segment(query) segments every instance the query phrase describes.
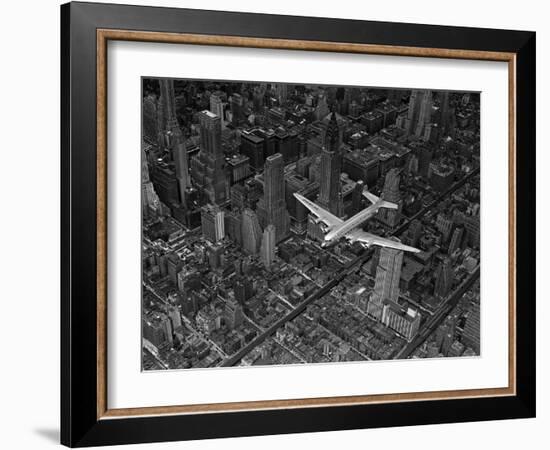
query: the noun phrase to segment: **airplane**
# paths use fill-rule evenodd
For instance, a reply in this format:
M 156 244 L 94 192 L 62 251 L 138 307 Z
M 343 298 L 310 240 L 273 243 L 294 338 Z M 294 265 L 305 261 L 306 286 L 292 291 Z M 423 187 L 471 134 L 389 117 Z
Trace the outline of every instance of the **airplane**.
M 299 194 L 294 192 L 294 196 L 316 216 L 315 223 L 321 223 L 324 236 L 324 240 L 321 246 L 326 247 L 332 245 L 342 238 L 345 238 L 351 242 L 359 241 L 367 246 L 375 245 L 383 247 L 387 247 L 415 253 L 420 252 L 419 249 L 402 244 L 397 240 L 385 238 L 363 231 L 360 226 L 378 212 L 380 208 L 398 209 L 398 205 L 394 203 L 386 201 L 365 190 L 364 189 L 363 194 L 372 204 L 345 221 L 332 214 L 328 211 Z

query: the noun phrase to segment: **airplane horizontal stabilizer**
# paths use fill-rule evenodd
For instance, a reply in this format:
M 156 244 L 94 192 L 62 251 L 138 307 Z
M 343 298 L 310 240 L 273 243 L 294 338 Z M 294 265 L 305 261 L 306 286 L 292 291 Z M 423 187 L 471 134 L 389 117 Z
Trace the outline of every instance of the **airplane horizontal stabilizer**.
M 390 209 L 398 209 L 398 205 L 394 203 L 382 200 L 380 198 L 366 190 L 365 191 L 364 189 L 363 194 L 372 204 L 374 204 L 378 203 L 380 207 L 382 207 Z
M 384 208 L 393 209 L 398 209 L 398 205 L 394 203 L 386 201 L 381 201 L 380 206 Z
M 363 194 L 370 202 L 374 204 L 378 202 L 381 199 L 375 195 L 371 193 L 365 189 L 364 191 L 363 189 Z

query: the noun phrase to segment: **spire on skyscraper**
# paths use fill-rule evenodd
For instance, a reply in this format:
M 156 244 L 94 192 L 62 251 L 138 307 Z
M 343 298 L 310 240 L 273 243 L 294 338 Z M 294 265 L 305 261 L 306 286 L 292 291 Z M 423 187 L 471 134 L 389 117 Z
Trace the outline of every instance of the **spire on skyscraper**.
M 339 151 L 340 133 L 339 127 L 335 110 L 334 103 L 331 107 L 331 112 L 330 117 L 325 134 L 324 145 L 328 150 L 333 151 Z

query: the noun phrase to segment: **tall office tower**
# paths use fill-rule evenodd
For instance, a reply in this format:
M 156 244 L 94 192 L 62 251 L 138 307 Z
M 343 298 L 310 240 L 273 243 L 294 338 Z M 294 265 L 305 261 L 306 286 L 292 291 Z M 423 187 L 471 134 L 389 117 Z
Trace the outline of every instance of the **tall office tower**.
M 186 191 L 190 186 L 189 164 L 188 161 L 187 147 L 182 135 L 173 147 L 173 160 L 174 158 L 176 176 L 180 198 L 180 202 L 185 208 L 186 204 Z
M 150 149 L 151 147 L 147 145 L 142 141 L 141 160 L 141 174 L 142 184 L 144 184 L 150 182 L 150 176 L 147 155 L 145 149 L 146 147 Z
M 149 217 L 150 214 L 160 213 L 161 209 L 161 203 L 159 198 L 150 179 L 149 170 L 146 153 L 144 148 L 142 148 L 142 212 L 144 217 Z
M 224 212 L 217 206 L 208 204 L 201 209 L 201 227 L 203 236 L 214 243 L 224 238 L 225 236 L 225 223 Z
M 243 323 L 244 317 L 243 309 L 240 303 L 234 299 L 228 299 L 225 305 L 224 317 L 226 321 L 227 326 L 231 329 L 237 328 Z
M 205 110 L 199 113 L 200 136 L 200 153 L 193 158 L 191 166 L 191 173 L 197 186 L 201 188 L 208 198 L 209 202 L 215 204 L 220 204 L 226 201 L 229 196 L 229 184 L 226 176 L 225 165 L 225 160 L 221 143 L 221 122 L 220 117 L 207 110 Z
M 370 300 L 367 309 L 368 314 L 379 320 L 383 319 L 384 304 L 388 301 L 397 303 L 399 292 L 399 284 L 403 259 L 403 251 L 398 250 L 391 248 L 381 248 L 380 255 L 376 272 L 375 283 L 374 289 Z
M 169 306 L 166 313 L 168 316 L 172 326 L 172 328 L 174 331 L 178 329 L 182 324 L 181 319 L 181 315 L 178 308 L 174 306 Z
M 265 85 L 261 85 L 259 86 L 255 86 L 253 90 L 253 108 L 255 112 L 260 112 L 263 110 L 265 97 Z
M 450 94 L 449 91 L 444 91 L 440 93 L 440 127 L 443 136 L 447 132 L 449 124 L 449 115 L 450 111 L 449 98 Z
M 387 201 L 398 204 L 399 209 L 380 208 L 377 214 L 378 220 L 392 228 L 396 226 L 400 219 L 401 202 L 400 187 L 400 171 L 396 167 L 387 172 L 382 194 L 382 198 Z
M 376 246 L 375 245 L 374 250 L 372 257 L 370 261 L 369 275 L 375 278 L 378 265 L 380 258 L 380 252 L 382 247 Z
M 238 211 L 242 210 L 247 204 L 248 200 L 248 192 L 244 185 L 239 184 L 235 184 L 230 188 L 231 205 L 233 210 Z
M 262 240 L 260 253 L 262 261 L 265 267 L 269 269 L 275 259 L 275 249 L 276 245 L 275 240 L 275 227 L 271 224 L 264 229 Z
M 256 214 L 251 208 L 244 208 L 242 215 L 242 231 L 243 249 L 250 254 L 254 255 L 257 254 L 262 235 L 262 231 Z
M 241 223 L 242 219 L 242 215 L 240 210 L 234 210 L 225 212 L 225 229 L 226 235 L 229 239 L 233 240 L 239 249 L 242 244 Z
M 158 127 L 159 114 L 158 107 L 158 101 L 155 95 L 150 94 L 143 98 L 142 109 L 142 113 L 143 137 L 147 138 L 148 142 L 157 142 L 159 130 Z
M 253 286 L 251 280 L 247 278 L 238 277 L 235 281 L 233 285 L 234 293 L 235 297 L 241 304 L 245 303 L 248 299 L 252 297 L 253 293 Z
M 286 101 L 288 97 L 288 84 L 284 83 L 278 83 L 276 86 L 276 91 L 277 99 L 280 105 L 284 104 Z
M 405 122 L 406 126 L 406 130 L 409 135 L 413 135 L 419 138 L 424 137 L 424 130 L 426 125 L 431 122 L 431 115 L 433 102 L 432 99 L 432 92 L 423 90 L 413 90 L 410 97 L 408 115 Z
M 418 158 L 418 170 L 420 175 L 427 178 L 430 170 L 430 165 L 432 161 L 433 151 L 429 147 L 424 145 L 419 149 Z
M 466 346 L 471 347 L 478 355 L 480 351 L 480 303 L 475 303 L 469 313 L 465 323 L 464 330 L 462 336 L 462 341 Z
M 176 105 L 174 87 L 174 81 L 171 79 L 159 79 L 160 89 L 160 98 L 162 118 L 162 131 L 170 131 L 177 127 L 178 127 L 176 112 Z
M 250 173 L 250 160 L 247 156 L 240 154 L 234 154 L 227 162 L 229 170 L 230 178 L 230 184 L 232 185 L 245 179 L 249 177 Z
M 323 94 L 319 96 L 319 97 L 317 105 L 315 109 L 314 114 L 316 120 L 321 120 L 329 114 L 330 110 L 327 101 L 326 95 Z
M 438 267 L 436 274 L 434 289 L 434 295 L 439 298 L 442 299 L 446 298 L 449 294 L 451 292 L 454 280 L 454 271 L 451 262 L 450 258 L 444 258 Z
M 352 194 L 352 214 L 356 214 L 363 209 L 363 191 L 367 188 L 362 180 L 358 180 L 355 185 Z
M 468 244 L 472 247 L 476 249 L 480 247 L 480 218 L 479 213 L 475 215 L 468 215 L 464 217 L 464 224 L 467 235 L 468 240 Z
M 407 245 L 411 246 L 416 247 L 422 235 L 423 227 L 422 223 L 419 219 L 414 219 L 410 224 L 405 236 L 404 240 Z
M 210 111 L 219 117 L 220 117 L 221 125 L 222 129 L 225 129 L 225 121 L 224 108 L 223 101 L 221 95 L 217 93 L 213 93 L 210 97 Z
M 406 173 L 409 174 L 416 174 L 418 173 L 419 165 L 419 160 L 417 156 L 413 154 L 411 154 L 406 164 Z
M 451 255 L 457 250 L 461 248 L 464 237 L 465 230 L 463 226 L 457 226 L 454 230 L 451 237 L 451 240 L 449 245 L 448 254 Z
M 326 129 L 323 149 L 321 153 L 320 170 L 320 189 L 317 201 L 319 205 L 333 214 L 339 217 L 343 216 L 343 203 L 341 193 L 341 184 L 340 179 L 342 164 L 342 158 L 339 146 L 339 127 L 336 118 L 336 113 L 333 111 Z
M 235 93 L 230 98 L 230 107 L 232 118 L 231 118 L 233 126 L 238 126 L 240 122 L 244 119 L 244 101 L 243 97 L 239 94 Z
M 241 143 L 240 152 L 244 155 L 249 158 L 249 164 L 254 170 L 259 171 L 262 169 L 265 161 L 264 138 L 252 132 L 243 129 L 241 136 Z
M 275 238 L 277 243 L 288 236 L 290 221 L 288 212 L 286 208 L 285 195 L 284 164 L 283 158 L 280 152 L 266 158 L 264 169 L 264 192 L 263 197 L 259 200 L 257 208 L 258 217 L 262 228 L 266 228 L 270 224 L 275 225 Z

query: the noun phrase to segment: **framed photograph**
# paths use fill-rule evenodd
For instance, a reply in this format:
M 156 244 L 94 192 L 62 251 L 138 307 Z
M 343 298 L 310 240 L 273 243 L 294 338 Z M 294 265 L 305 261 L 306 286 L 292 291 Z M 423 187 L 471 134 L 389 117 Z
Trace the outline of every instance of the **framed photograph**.
M 61 383 L 61 442 L 70 447 L 535 417 L 535 32 L 516 31 L 69 2 L 61 7 L 62 214 Z

